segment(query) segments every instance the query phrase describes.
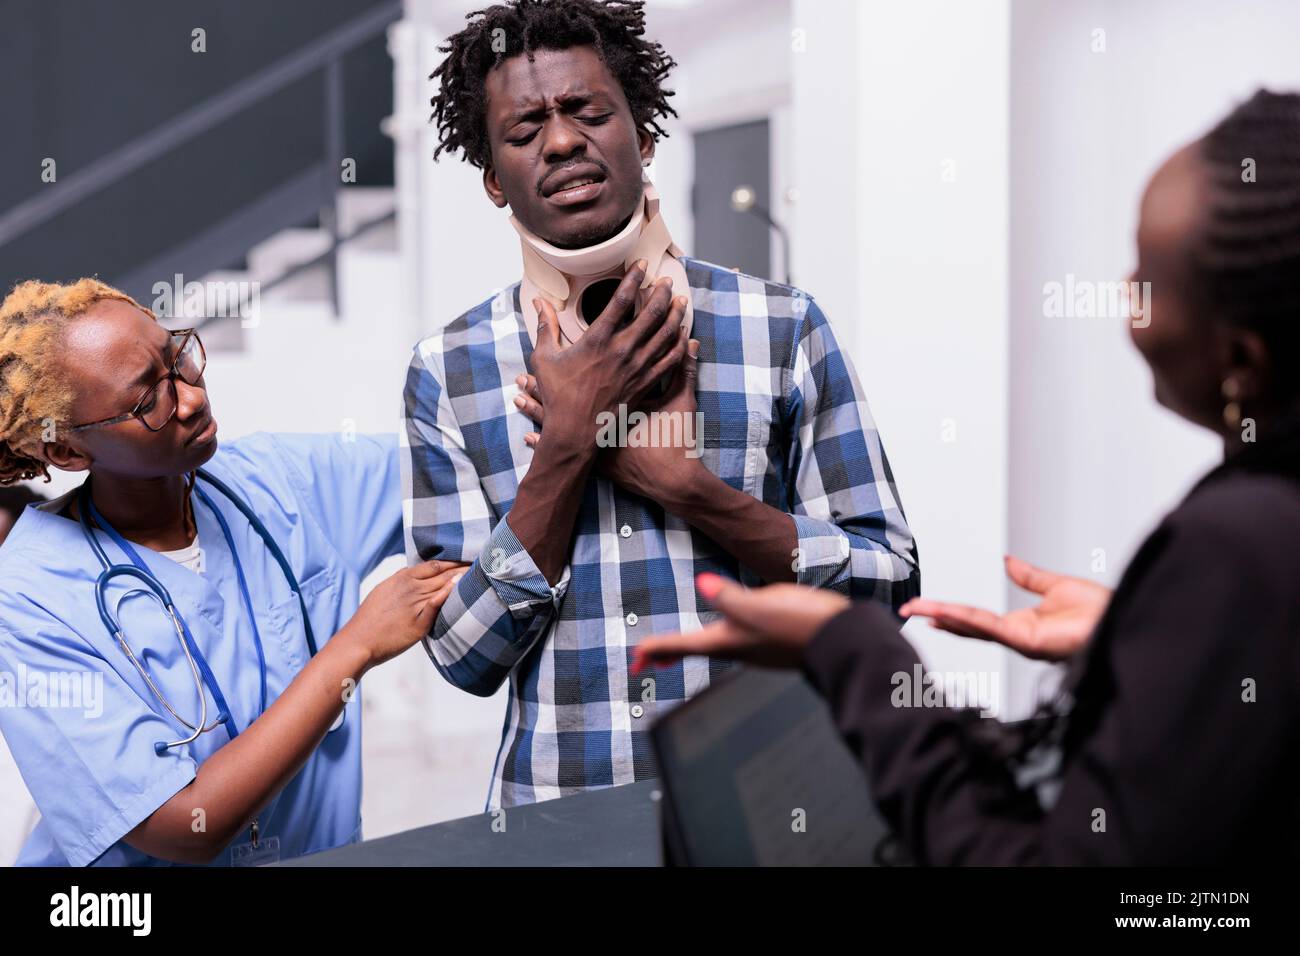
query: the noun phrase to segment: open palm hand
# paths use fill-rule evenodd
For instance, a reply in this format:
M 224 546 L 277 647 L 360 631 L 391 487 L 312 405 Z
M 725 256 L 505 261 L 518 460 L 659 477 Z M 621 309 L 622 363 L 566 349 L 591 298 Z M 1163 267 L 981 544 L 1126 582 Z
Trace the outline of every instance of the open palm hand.
M 1107 606 L 1112 592 L 1109 588 L 1085 579 L 1057 574 L 1037 568 L 1017 558 L 1007 556 L 1006 561 L 1007 574 L 1017 585 L 1043 597 L 1037 605 L 1002 614 L 974 607 L 919 598 L 907 602 L 899 611 L 904 617 L 919 616 L 928 617 L 936 627 L 958 635 L 998 642 L 1030 658 L 1057 661 L 1071 657 L 1086 644 Z

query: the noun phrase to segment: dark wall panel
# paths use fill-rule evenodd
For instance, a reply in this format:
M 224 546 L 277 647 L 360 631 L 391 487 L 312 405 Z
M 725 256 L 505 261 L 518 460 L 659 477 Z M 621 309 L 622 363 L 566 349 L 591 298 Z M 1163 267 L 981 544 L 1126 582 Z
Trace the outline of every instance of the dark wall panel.
M 366 11 L 367 0 L 113 0 L 2 0 L 0 10 L 0 210 L 8 209 L 41 189 L 59 188 L 40 181 L 42 159 L 55 158 L 61 179 Z M 6 288 L 17 279 L 32 276 L 58 278 L 93 273 L 109 278 L 184 239 L 319 160 L 323 151 L 323 74 L 319 71 L 149 164 L 137 174 L 106 189 L 0 249 L 0 280 Z M 392 181 L 392 148 L 377 122 L 391 111 L 391 66 L 383 36 L 376 37 L 344 59 L 345 154 L 358 159 L 359 185 L 389 185 Z M 206 29 L 207 53 L 191 52 L 191 30 Z

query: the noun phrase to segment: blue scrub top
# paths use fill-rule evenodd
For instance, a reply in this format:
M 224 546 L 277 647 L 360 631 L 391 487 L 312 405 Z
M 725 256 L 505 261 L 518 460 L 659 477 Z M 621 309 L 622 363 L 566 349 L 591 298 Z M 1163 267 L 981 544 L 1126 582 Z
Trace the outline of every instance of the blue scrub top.
M 164 710 L 103 624 L 96 609 L 93 585 L 102 569 L 76 521 L 28 506 L 0 550 L 0 728 L 42 817 L 18 858 L 19 865 L 167 865 L 122 843 L 122 838 L 195 778 L 197 767 L 230 739 L 222 727 L 159 756 L 153 744 L 190 735 Z M 325 644 L 358 609 L 360 580 L 386 556 L 402 553 L 400 463 L 395 437 L 256 434 L 221 446 L 205 468 L 240 494 L 264 523 L 290 562 L 306 600 L 318 646 Z M 257 651 L 226 540 L 210 508 L 195 499 L 194 513 L 206 566 L 201 576 L 143 546 L 136 550 L 171 594 L 216 677 L 241 732 L 258 716 L 260 678 Z M 345 707 L 346 721 L 324 739 L 300 771 L 259 816 L 260 840 L 279 837 L 281 859 L 345 844 L 360 839 L 361 709 L 359 691 Z M 243 515 L 219 491 L 207 490 L 230 527 L 247 582 L 266 654 L 268 707 L 309 659 L 300 606 L 278 565 Z M 107 589 L 110 608 L 117 602 L 126 639 L 174 708 L 193 723 L 201 708 L 191 674 L 167 613 L 129 578 L 114 580 Z M 126 561 L 116 545 L 99 535 L 111 561 Z M 229 865 L 232 853 L 228 846 L 213 865 Z M 211 722 L 218 710 L 206 691 Z M 248 843 L 246 830 L 231 845 Z

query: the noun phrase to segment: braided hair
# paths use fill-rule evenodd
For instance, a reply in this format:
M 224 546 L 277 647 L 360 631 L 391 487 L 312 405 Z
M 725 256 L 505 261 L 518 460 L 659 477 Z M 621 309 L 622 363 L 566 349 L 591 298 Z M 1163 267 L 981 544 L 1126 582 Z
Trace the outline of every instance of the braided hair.
M 39 450 L 68 421 L 75 395 L 72 383 L 61 371 L 57 360 L 66 325 L 98 302 L 108 299 L 124 301 L 153 315 L 126 294 L 94 278 L 84 278 L 70 284 L 46 283 L 32 280 L 17 284 L 0 305 L 0 486 L 41 476 L 49 481 L 48 468 Z
M 1199 307 L 1208 317 L 1250 330 L 1260 335 L 1280 372 L 1276 384 L 1288 399 L 1300 394 L 1300 377 L 1291 373 L 1300 358 L 1300 94 L 1259 91 L 1224 118 L 1199 143 L 1199 154 L 1208 179 L 1204 222 L 1190 248 L 1192 283 Z
M 429 78 L 440 80 L 440 89 L 431 101 L 439 139 L 434 160 L 444 151 L 459 152 L 475 167 L 484 168 L 492 161 L 487 130 L 485 79 L 489 71 L 507 59 L 541 49 L 562 50 L 581 45 L 593 46 L 622 88 L 637 126 L 650 132 L 656 140 L 667 135 L 656 119 L 677 115 L 666 99 L 674 94 L 661 84 L 676 63 L 657 42 L 644 39 L 645 21 L 642 0 L 510 0 L 466 15 L 470 24 L 439 48 L 448 55 Z
M 1229 114 L 1194 146 L 1206 176 L 1200 225 L 1189 239 L 1189 283 L 1198 319 L 1231 323 L 1260 335 L 1282 374 L 1276 377 L 1284 399 L 1295 399 L 1300 387 L 1292 373 L 1300 356 L 1300 117 L 1300 95 L 1260 91 Z M 1029 719 L 1013 726 L 969 720 L 965 738 L 996 767 L 1004 761 L 1022 773 L 1055 751 L 1076 749 L 1101 719 L 1102 707 L 1097 701 L 1110 696 L 1110 673 L 1084 669 L 1077 665 L 1052 698 L 1041 702 Z M 1105 693 L 1091 696 L 1086 708 L 1075 706 L 1080 678 L 1103 686 Z

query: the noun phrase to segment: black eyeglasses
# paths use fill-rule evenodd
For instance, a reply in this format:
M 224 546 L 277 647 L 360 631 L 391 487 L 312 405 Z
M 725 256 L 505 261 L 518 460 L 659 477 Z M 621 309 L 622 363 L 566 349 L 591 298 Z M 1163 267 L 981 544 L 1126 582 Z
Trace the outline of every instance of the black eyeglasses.
M 112 425 L 137 418 L 151 431 L 160 431 L 174 416 L 177 406 L 176 379 L 180 379 L 188 385 L 198 386 L 206 365 L 206 353 L 195 329 L 183 329 L 170 332 L 173 340 L 180 338 L 175 360 L 167 374 L 147 390 L 131 411 L 100 421 L 71 426 L 70 432 Z

